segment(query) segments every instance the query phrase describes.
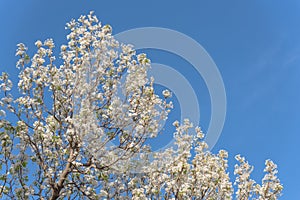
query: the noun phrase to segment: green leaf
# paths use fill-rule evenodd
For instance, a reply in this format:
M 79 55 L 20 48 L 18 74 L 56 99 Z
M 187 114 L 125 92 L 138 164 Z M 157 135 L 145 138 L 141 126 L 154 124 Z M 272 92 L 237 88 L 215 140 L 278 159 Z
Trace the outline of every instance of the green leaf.
M 27 162 L 25 161 L 24 162 L 23 160 L 22 165 L 24 168 L 27 166 Z

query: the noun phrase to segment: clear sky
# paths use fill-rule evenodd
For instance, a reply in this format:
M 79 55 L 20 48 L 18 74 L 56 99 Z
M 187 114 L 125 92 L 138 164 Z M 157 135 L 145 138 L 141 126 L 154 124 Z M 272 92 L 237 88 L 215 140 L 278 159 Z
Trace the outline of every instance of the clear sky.
M 239 153 L 245 156 L 255 167 L 253 176 L 257 181 L 263 176 L 264 160 L 270 158 L 279 165 L 279 176 L 285 188 L 281 199 L 295 200 L 300 199 L 300 119 L 299 115 L 300 111 L 300 1 L 264 0 L 250 0 L 246 1 L 234 0 L 218 1 L 214 0 L 204 1 L 200 0 L 190 1 L 140 1 L 132 0 L 124 1 L 68 0 L 34 1 L 0 0 L 0 23 L 1 29 L 0 36 L 0 71 L 6 71 L 16 80 L 17 71 L 15 65 L 17 59 L 14 55 L 17 42 L 23 42 L 33 50 L 35 40 L 52 37 L 58 46 L 64 42 L 66 33 L 65 24 L 72 18 L 77 18 L 82 14 L 87 14 L 92 9 L 104 24 L 108 23 L 112 25 L 114 34 L 134 28 L 145 27 L 162 27 L 172 29 L 188 35 L 204 47 L 217 65 L 224 82 L 227 98 L 227 113 L 224 127 L 221 135 L 213 150 L 215 152 L 221 148 L 229 151 L 230 173 L 233 173 L 234 162 L 233 157 Z M 207 130 L 210 117 L 210 101 L 209 94 L 201 77 L 194 75 L 188 63 L 182 59 L 163 51 L 146 50 L 152 62 L 162 63 L 176 68 L 191 81 L 192 87 L 200 87 L 197 96 L 200 100 L 201 119 L 200 123 L 204 130 Z

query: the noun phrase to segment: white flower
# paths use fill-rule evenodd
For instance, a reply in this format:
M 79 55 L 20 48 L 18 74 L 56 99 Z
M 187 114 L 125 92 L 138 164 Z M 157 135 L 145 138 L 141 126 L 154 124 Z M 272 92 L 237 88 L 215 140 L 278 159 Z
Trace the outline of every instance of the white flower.
M 173 122 L 173 126 L 178 127 L 179 127 L 179 122 L 177 120 Z
M 5 111 L 4 110 L 0 110 L 0 117 L 5 117 L 6 115 Z
M 177 120 L 173 124 L 176 128 L 174 135 L 174 145 L 161 151 L 151 152 L 150 146 L 145 146 L 147 138 L 157 136 L 160 120 L 167 118 L 167 110 L 173 106 L 165 100 L 173 95 L 166 89 L 162 93 L 165 99 L 156 94 L 153 87 L 154 79 L 147 76 L 151 61 L 143 54 L 137 55 L 131 45 L 119 44 L 111 34 L 111 26 L 102 26 L 92 12 L 87 16 L 81 16 L 79 20 L 73 20 L 66 25 L 70 30 L 67 44 L 61 46 L 61 66 L 57 67 L 52 50 L 54 43 L 52 39 L 45 40 L 43 48 L 40 40 L 34 44 L 39 48 L 31 58 L 31 64 L 26 65 L 25 59 L 29 60 L 24 43 L 19 44 L 16 54 L 21 57 L 16 65 L 20 66 L 19 83 L 20 94 L 15 100 L 8 90 L 13 86 L 5 72 L 0 77 L 1 98 L 0 105 L 7 110 L 0 110 L 0 117 L 5 117 L 5 111 L 17 114 L 18 122 L 9 122 L 10 118 L 0 120 L 1 140 L 0 159 L 6 172 L 3 177 L 2 198 L 9 199 L 7 194 L 25 199 L 34 192 L 40 195 L 40 199 L 48 199 L 54 186 L 63 181 L 61 191 L 58 191 L 59 199 L 66 199 L 76 195 L 83 198 L 98 199 L 172 199 L 231 199 L 234 192 L 227 168 L 228 153 L 221 149 L 217 155 L 207 150 L 208 146 L 203 140 L 204 134 L 200 128 L 196 127 L 196 137 L 189 132 L 194 125 L 186 118 L 181 125 Z M 265 174 L 260 185 L 249 179 L 253 168 L 242 156 L 236 155 L 239 164 L 235 166 L 237 199 L 277 199 L 283 188 L 277 176 L 277 166 L 270 160 L 266 161 Z M 24 180 L 24 184 L 17 183 L 12 186 L 16 179 Z M 137 169 L 147 173 L 130 173 Z M 26 181 L 24 174 L 30 176 L 30 181 Z M 118 89 L 122 89 L 123 94 L 119 94 Z M 112 141 L 117 143 L 112 145 Z
M 62 45 L 61 47 L 61 51 L 66 51 L 67 47 L 66 45 Z
M 0 100 L 3 102 L 7 104 L 11 103 L 13 100 L 11 97 L 4 97 Z
M 167 90 L 163 90 L 162 95 L 163 93 L 164 98 L 168 98 L 171 97 L 171 92 L 170 91 L 166 89 Z
M 54 43 L 52 39 L 48 39 L 44 41 L 44 45 L 51 49 L 54 48 Z
M 35 43 L 35 45 L 39 48 L 42 46 L 42 42 L 39 40 L 38 39 Z
M 200 127 L 196 127 L 195 129 L 197 136 L 197 138 L 202 139 L 204 138 L 204 134 L 201 129 Z

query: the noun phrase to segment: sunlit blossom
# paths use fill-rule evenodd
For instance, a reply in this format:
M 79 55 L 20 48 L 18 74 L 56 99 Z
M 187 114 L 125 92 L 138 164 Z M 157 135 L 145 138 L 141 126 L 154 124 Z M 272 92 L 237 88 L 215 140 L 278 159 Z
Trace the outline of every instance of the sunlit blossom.
M 216 155 L 208 150 L 208 146 L 204 139 L 204 134 L 200 127 L 194 127 L 189 119 L 184 119 L 182 124 L 178 121 L 174 122 L 174 146 L 159 152 L 152 152 L 150 147 L 144 144 L 147 139 L 157 136 L 161 120 L 165 120 L 173 105 L 169 100 L 172 94 L 167 90 L 162 91 L 163 99 L 155 93 L 153 77 L 149 78 L 148 73 L 151 63 L 145 54 L 137 54 L 132 45 L 122 44 L 113 38 L 111 25 L 101 25 L 93 12 L 87 15 L 71 21 L 66 26 L 69 31 L 67 44 L 60 45 L 59 61 L 57 64 L 53 53 L 55 46 L 53 39 L 48 39 L 43 42 L 36 40 L 36 53 L 30 57 L 27 53 L 27 47 L 22 43 L 17 45 L 16 55 L 19 59 L 16 65 L 20 71 L 17 87 L 19 93 L 14 97 L 11 92 L 13 85 L 7 73 L 0 75 L 0 132 L 1 144 L 0 164 L 3 172 L 0 176 L 0 197 L 4 199 L 93 199 L 208 199 L 224 200 L 232 199 L 235 193 L 236 199 L 278 199 L 283 188 L 277 176 L 277 165 L 270 160 L 266 160 L 265 175 L 260 184 L 251 179 L 252 166 L 240 154 L 235 157 L 238 162 L 234 169 L 236 190 L 229 178 L 228 165 L 228 151 L 220 150 Z M 6 116 L 14 114 L 14 119 Z

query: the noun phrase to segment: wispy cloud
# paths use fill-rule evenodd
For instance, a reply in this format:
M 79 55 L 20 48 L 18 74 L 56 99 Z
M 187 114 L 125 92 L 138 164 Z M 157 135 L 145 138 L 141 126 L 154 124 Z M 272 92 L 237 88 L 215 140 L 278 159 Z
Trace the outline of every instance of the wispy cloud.
M 253 84 L 253 87 L 249 86 L 247 87 L 252 89 L 248 94 L 241 106 L 245 108 L 250 107 L 257 103 L 260 99 L 265 98 L 269 98 L 270 92 L 274 91 L 279 85 L 284 84 L 290 84 L 283 78 L 287 78 L 288 74 L 295 73 L 295 70 L 290 67 L 299 64 L 296 70 L 300 74 L 300 46 L 288 49 L 285 46 L 284 39 L 265 50 L 263 54 L 258 58 L 256 62 L 252 63 L 249 67 L 248 74 L 245 78 L 245 83 Z

